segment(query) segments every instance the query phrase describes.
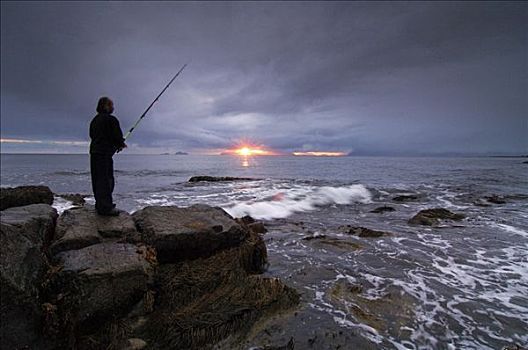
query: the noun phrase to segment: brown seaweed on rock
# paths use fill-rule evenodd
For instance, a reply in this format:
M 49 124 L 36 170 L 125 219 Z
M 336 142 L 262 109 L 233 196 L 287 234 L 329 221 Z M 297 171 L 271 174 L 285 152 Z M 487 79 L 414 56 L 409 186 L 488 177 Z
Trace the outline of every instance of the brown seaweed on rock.
M 258 242 L 250 242 L 239 247 L 223 251 L 211 257 L 174 264 L 161 265 L 159 273 L 159 296 L 155 310 L 138 332 L 141 337 L 146 340 L 150 348 L 173 348 L 198 349 L 210 346 L 229 336 L 234 345 L 245 334 L 258 319 L 270 313 L 291 308 L 299 302 L 299 296 L 295 291 L 281 283 L 278 279 L 261 277 L 247 274 L 255 270 L 254 251 L 262 248 Z M 262 251 L 256 255 L 265 256 Z

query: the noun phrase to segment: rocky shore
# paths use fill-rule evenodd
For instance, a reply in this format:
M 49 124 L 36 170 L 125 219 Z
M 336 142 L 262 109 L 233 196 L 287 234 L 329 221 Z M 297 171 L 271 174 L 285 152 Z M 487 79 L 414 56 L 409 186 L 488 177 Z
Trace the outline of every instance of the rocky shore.
M 51 205 L 48 188 L 40 186 L 2 190 L 0 263 L 1 301 L 1 333 L 2 349 L 170 349 L 239 348 L 250 332 L 271 317 L 278 317 L 295 309 L 299 302 L 299 293 L 279 280 L 261 276 L 267 265 L 267 250 L 260 233 L 265 230 L 261 224 L 248 218 L 235 220 L 221 209 L 204 205 L 195 205 L 187 208 L 171 207 L 147 207 L 131 215 L 125 212 L 116 217 L 99 217 L 92 206 L 84 205 L 67 210 L 59 216 Z

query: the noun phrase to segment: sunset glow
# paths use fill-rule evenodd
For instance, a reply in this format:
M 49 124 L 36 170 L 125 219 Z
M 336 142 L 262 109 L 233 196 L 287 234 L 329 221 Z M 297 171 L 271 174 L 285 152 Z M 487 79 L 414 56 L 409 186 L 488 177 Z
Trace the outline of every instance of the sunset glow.
M 294 157 L 295 156 L 313 156 L 332 157 L 336 157 L 345 156 L 348 154 L 344 152 L 340 152 L 320 151 L 311 151 L 309 152 L 293 152 Z
M 236 148 L 226 150 L 222 152 L 222 154 L 226 154 L 242 156 L 246 157 L 251 156 L 267 156 L 274 155 L 278 154 L 274 152 L 263 148 L 255 146 L 244 145 Z

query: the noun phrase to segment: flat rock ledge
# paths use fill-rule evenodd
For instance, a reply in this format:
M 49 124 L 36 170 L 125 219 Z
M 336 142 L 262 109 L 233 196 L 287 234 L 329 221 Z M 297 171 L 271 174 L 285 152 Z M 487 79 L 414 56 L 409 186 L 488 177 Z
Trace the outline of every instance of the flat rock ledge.
M 68 209 L 58 218 L 55 210 L 46 204 L 38 204 L 2 210 L 1 221 L 1 328 L 2 347 L 38 349 L 196 349 L 211 348 L 220 341 L 230 348 L 239 348 L 253 329 L 278 314 L 291 311 L 299 302 L 300 294 L 277 279 L 260 276 L 267 266 L 267 251 L 262 237 L 244 221 L 236 221 L 221 209 L 202 205 L 187 208 L 169 207 L 149 207 L 130 215 L 124 211 L 117 217 L 99 217 L 90 206 Z
M 94 244 L 112 241 L 126 240 L 131 241 L 138 241 L 138 233 L 131 215 L 121 210 L 118 217 L 104 217 L 97 214 L 93 206 L 85 206 L 67 210 L 59 217 L 55 234 L 54 241 L 51 245 L 51 254 L 55 255 L 63 251 L 75 249 L 80 249 Z
M 194 205 L 187 208 L 181 208 L 173 206 L 157 207 L 147 207 L 133 214 L 133 217 L 138 229 L 141 233 L 142 240 L 156 248 L 159 262 L 175 262 L 203 257 L 207 257 L 220 250 L 240 245 L 249 235 L 249 231 L 244 228 L 220 208 L 211 207 L 204 205 Z

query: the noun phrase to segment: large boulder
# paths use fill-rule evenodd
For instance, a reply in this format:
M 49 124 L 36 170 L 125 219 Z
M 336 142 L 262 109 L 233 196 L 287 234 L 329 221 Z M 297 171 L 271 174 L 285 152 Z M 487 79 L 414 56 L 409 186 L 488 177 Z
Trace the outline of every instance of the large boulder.
M 28 347 L 33 348 L 45 348 L 42 338 L 41 325 L 42 315 L 40 305 L 41 300 L 40 287 L 44 281 L 48 265 L 47 258 L 43 251 L 43 245 L 53 229 L 57 215 L 55 209 L 45 204 L 37 204 L 24 207 L 13 208 L 2 211 L 0 223 L 0 315 L 1 319 L 0 336 L 2 340 L 2 348 L 13 349 Z
M 110 241 L 124 240 L 135 241 L 137 238 L 137 232 L 131 216 L 127 212 L 121 211 L 117 217 L 102 216 L 98 215 L 93 206 L 86 206 L 78 208 L 73 208 L 65 211 L 58 220 L 55 236 L 55 240 L 50 247 L 53 255 L 63 251 L 75 249 L 80 249 L 95 244 Z
M 17 227 L 20 233 L 24 236 L 31 242 L 40 248 L 45 245 L 49 244 L 50 240 L 52 239 L 56 221 L 58 216 L 57 211 L 49 205 L 45 204 L 34 204 L 20 207 L 13 207 L 2 211 L 0 215 L 2 223 L 11 225 Z
M 0 188 L 0 210 L 4 210 L 8 208 L 15 207 L 24 206 L 32 204 L 37 204 L 41 203 L 51 205 L 53 202 L 53 194 L 47 186 L 21 186 L 14 188 Z
M 459 221 L 465 218 L 465 215 L 453 213 L 447 209 L 439 208 L 435 208 L 431 209 L 422 210 L 409 220 L 409 224 L 414 224 L 430 226 L 434 226 L 440 223 L 440 220 L 450 220 Z
M 144 324 L 136 330 L 135 336 L 145 340 L 149 344 L 149 348 L 164 349 L 198 349 L 211 348 L 220 341 L 224 340 L 228 342 L 225 348 L 239 348 L 238 341 L 259 321 L 264 322 L 274 315 L 293 309 L 299 302 L 300 296 L 294 289 L 285 285 L 278 278 L 267 278 L 252 274 L 252 268 L 248 264 L 247 258 L 255 255 L 254 251 L 260 249 L 259 241 L 263 245 L 262 237 L 252 231 L 248 240 L 242 242 L 239 246 L 219 251 L 210 257 L 184 261 L 176 264 L 168 264 L 160 265 L 158 279 L 158 294 L 156 304 L 164 307 L 156 307 L 153 313 L 149 314 Z
M 134 220 L 144 242 L 156 248 L 159 261 L 163 263 L 173 262 L 210 256 L 220 250 L 239 245 L 243 241 L 248 238 L 249 232 L 238 223 L 222 209 L 205 205 L 194 205 L 187 208 L 180 208 L 175 206 L 157 207 L 147 207 L 133 214 Z
M 148 250 L 143 247 L 132 244 L 107 242 L 93 245 L 81 249 L 62 252 L 55 257 L 62 268 L 54 278 L 52 288 L 55 292 L 56 298 L 53 303 L 57 305 L 63 316 L 82 323 L 89 320 L 93 326 L 102 321 L 106 321 L 108 317 L 122 316 L 128 312 L 130 308 L 142 299 L 152 281 L 154 270 L 153 262 L 148 255 Z M 71 321 L 66 318 L 63 322 Z

